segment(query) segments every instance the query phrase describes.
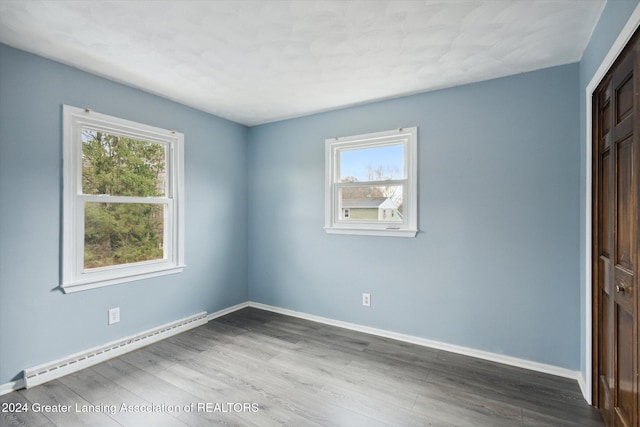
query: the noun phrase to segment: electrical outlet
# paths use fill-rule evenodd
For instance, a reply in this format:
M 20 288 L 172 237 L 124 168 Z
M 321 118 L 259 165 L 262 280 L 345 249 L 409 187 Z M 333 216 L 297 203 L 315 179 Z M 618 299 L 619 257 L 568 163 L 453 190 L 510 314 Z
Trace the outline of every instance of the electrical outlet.
M 108 310 L 108 323 L 109 325 L 120 322 L 120 309 L 121 308 L 117 307 Z
M 362 305 L 365 306 L 369 307 L 371 304 L 371 295 L 368 293 L 363 293 L 362 296 Z

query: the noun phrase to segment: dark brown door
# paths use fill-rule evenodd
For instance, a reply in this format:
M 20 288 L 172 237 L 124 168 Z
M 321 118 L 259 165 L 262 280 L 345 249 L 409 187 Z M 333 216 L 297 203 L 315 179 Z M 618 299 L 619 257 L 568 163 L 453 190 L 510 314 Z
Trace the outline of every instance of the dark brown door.
M 601 83 L 593 97 L 594 115 L 593 168 L 593 216 L 594 340 L 594 402 L 601 410 L 607 426 L 638 427 L 640 406 L 638 389 L 639 355 L 638 301 L 639 225 L 638 205 L 640 186 L 640 147 L 638 142 L 640 125 L 640 59 L 637 33 Z

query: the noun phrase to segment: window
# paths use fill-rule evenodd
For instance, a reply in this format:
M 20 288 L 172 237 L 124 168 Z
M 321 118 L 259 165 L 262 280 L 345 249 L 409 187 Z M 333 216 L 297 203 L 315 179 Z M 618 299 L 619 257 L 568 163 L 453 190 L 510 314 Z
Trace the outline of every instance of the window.
M 413 127 L 390 131 L 347 137 L 326 139 L 325 229 L 327 233 L 412 237 L 417 234 L 417 128 Z
M 64 292 L 73 292 L 167 274 L 181 272 L 184 266 L 183 134 L 137 123 L 87 110 L 64 105 L 63 110 L 63 220 L 62 227 L 63 243 L 62 288 Z

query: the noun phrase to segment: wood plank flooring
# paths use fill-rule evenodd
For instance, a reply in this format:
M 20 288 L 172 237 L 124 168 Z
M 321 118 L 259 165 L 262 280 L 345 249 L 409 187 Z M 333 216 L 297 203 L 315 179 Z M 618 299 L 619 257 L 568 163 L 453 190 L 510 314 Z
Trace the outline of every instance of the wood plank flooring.
M 0 405 L 6 402 L 26 404 L 29 412 L 0 412 L 0 426 L 66 427 L 81 426 L 199 426 L 222 425 L 262 426 L 280 425 L 308 426 L 603 426 L 599 412 L 585 403 L 575 381 L 356 332 L 260 310 L 247 308 L 212 321 L 205 325 L 87 369 L 33 388 L 0 396 Z M 70 412 L 53 412 L 54 408 L 70 407 Z

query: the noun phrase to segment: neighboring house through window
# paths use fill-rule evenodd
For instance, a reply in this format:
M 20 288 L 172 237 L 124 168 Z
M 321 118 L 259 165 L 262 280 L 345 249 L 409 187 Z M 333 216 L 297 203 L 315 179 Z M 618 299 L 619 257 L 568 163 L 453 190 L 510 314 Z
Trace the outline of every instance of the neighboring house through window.
M 63 110 L 63 138 L 64 142 L 63 165 L 63 241 L 62 290 L 71 292 L 167 274 L 181 272 L 184 266 L 183 134 L 137 123 L 88 110 L 64 105 Z
M 413 237 L 417 232 L 417 128 L 413 127 L 390 131 L 347 137 L 326 139 L 326 177 L 325 230 L 329 233 Z

